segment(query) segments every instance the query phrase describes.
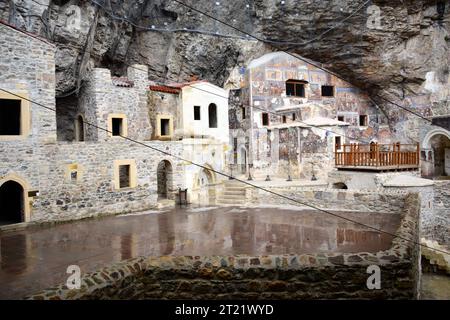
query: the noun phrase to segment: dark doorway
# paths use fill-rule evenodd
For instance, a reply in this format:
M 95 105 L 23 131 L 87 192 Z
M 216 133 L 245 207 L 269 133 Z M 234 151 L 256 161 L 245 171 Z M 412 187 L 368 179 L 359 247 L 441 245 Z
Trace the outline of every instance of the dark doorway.
M 24 221 L 24 190 L 22 186 L 18 183 L 14 181 L 6 181 L 0 188 L 0 225 L 19 223 Z
M 170 162 L 166 160 L 162 160 L 158 165 L 157 172 L 157 187 L 158 199 L 170 199 L 171 197 L 172 185 L 172 166 Z
M 262 125 L 265 126 L 269 126 L 269 114 L 267 113 L 262 113 Z
M 170 119 L 160 119 L 161 136 L 169 136 L 170 134 Z
M 21 135 L 21 100 L 4 99 L 0 99 L 0 135 Z

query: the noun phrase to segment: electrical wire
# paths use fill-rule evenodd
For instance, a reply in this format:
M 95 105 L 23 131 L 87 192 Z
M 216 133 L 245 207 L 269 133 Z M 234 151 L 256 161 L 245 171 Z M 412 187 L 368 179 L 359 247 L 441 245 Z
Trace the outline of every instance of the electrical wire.
M 281 198 L 313 209 L 343 220 L 347 221 L 374 231 L 388 235 L 394 238 L 398 238 L 419 246 L 438 252 L 450 255 L 450 252 L 435 248 L 430 247 L 414 240 L 403 237 L 360 222 L 340 215 L 308 203 L 284 195 L 262 187 L 241 179 L 233 177 L 225 173 L 208 167 L 194 162 L 193 161 L 160 149 L 131 138 L 121 135 L 118 136 L 128 141 L 145 147 L 168 156 L 203 169 L 234 180 L 252 187 L 274 195 Z M 48 110 L 56 113 L 56 109 L 44 105 L 40 103 L 14 93 L 6 89 L 0 88 L 1 91 L 24 100 Z M 112 134 L 112 131 L 87 121 L 83 121 L 84 124 L 105 132 Z

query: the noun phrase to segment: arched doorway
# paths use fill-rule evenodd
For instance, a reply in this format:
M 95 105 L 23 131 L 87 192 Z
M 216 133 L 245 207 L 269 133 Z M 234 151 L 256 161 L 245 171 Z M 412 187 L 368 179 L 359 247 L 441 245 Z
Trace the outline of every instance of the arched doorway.
M 82 115 L 78 115 L 75 122 L 75 137 L 76 141 L 85 141 L 85 135 L 84 120 Z
M 25 210 L 24 189 L 21 184 L 11 180 L 4 183 L 0 186 L 0 225 L 19 223 L 25 221 Z
M 163 199 L 171 199 L 173 191 L 173 172 L 171 163 L 167 160 L 163 160 L 158 164 L 157 171 L 157 186 L 158 200 Z
M 446 177 L 450 176 L 450 132 L 444 129 L 437 129 L 428 133 L 424 140 L 422 147 L 421 157 L 422 161 L 422 176 L 428 178 L 433 178 Z
M 215 202 L 216 195 L 215 193 L 215 189 L 212 185 L 214 184 L 214 173 L 211 171 L 204 168 L 200 171 L 199 175 L 199 179 L 198 183 L 200 190 L 199 195 L 199 199 L 200 203 L 208 205 L 210 204 L 214 204 Z

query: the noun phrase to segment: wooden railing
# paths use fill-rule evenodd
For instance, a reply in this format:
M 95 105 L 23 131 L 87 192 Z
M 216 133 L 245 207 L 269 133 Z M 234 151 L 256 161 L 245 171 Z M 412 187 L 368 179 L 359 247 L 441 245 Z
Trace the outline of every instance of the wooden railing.
M 380 144 L 374 143 L 369 145 L 351 144 L 336 146 L 335 157 L 335 165 L 338 167 L 369 167 L 382 169 L 385 168 L 397 168 L 406 167 L 413 168 L 419 166 L 420 149 L 419 144 Z

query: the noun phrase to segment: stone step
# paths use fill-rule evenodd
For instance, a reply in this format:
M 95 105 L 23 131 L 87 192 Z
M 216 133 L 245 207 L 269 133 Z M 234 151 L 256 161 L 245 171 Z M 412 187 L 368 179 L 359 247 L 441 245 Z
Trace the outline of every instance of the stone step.
M 227 189 L 222 193 L 225 195 L 240 195 L 245 196 L 245 190 L 233 190 Z
M 424 246 L 421 250 L 422 255 L 429 260 L 431 265 L 436 265 L 439 269 L 444 270 L 450 275 L 450 257 L 442 252 L 440 251 L 433 250 L 433 248 L 445 251 L 448 249 L 440 245 L 435 241 L 423 239 L 422 238 L 421 242 Z
M 216 204 L 221 205 L 245 205 L 246 202 L 242 200 L 242 201 L 231 200 L 223 199 L 218 199 L 216 202 Z
M 246 200 L 245 197 L 233 195 L 223 195 L 219 198 L 222 199 L 229 200 L 240 201 L 244 201 Z

